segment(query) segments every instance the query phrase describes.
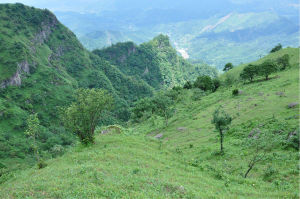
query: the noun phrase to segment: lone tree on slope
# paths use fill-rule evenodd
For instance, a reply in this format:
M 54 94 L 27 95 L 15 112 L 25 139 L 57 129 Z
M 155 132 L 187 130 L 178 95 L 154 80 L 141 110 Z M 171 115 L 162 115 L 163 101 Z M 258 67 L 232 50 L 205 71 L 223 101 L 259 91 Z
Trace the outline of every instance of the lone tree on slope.
M 94 143 L 94 132 L 96 127 L 101 119 L 103 119 L 104 112 L 111 110 L 113 103 L 113 99 L 105 90 L 101 89 L 77 89 L 76 100 L 69 107 L 63 110 L 63 117 L 64 125 L 74 133 L 78 136 L 81 142 L 86 145 L 90 143 Z
M 230 125 L 232 120 L 232 119 L 229 114 L 226 113 L 222 108 L 222 106 L 221 106 L 217 109 L 216 109 L 213 115 L 213 119 L 212 122 L 215 126 L 216 130 L 220 131 L 219 132 L 220 138 L 220 149 L 222 154 L 224 153 L 223 149 L 223 145 L 224 131 L 227 130 L 228 130 L 228 125 Z

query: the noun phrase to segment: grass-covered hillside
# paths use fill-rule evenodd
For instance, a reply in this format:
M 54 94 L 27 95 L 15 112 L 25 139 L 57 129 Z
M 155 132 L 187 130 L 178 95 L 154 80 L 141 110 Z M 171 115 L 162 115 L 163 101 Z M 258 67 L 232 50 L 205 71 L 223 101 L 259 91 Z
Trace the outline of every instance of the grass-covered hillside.
M 160 35 L 146 43 L 144 43 L 138 46 L 132 42 L 118 43 L 102 50 L 94 50 L 93 53 L 108 60 L 117 66 L 121 71 L 130 76 L 139 77 L 147 82 L 148 84 L 157 89 L 162 88 L 171 88 L 175 86 L 183 85 L 188 80 L 195 80 L 198 76 L 203 75 L 216 76 L 218 71 L 204 64 L 200 65 L 192 65 L 177 54 L 176 50 L 172 47 L 168 36 Z
M 262 78 L 256 78 L 252 83 L 240 81 L 227 86 L 224 82 L 227 74 L 221 76 L 223 84 L 215 93 L 203 93 L 196 89 L 179 89 L 173 94 L 174 106 L 174 115 L 170 119 L 167 127 L 163 118 L 153 115 L 136 123 L 131 123 L 127 129 L 114 127 L 105 134 L 101 134 L 102 127 L 97 130 L 96 143 L 88 147 L 76 146 L 63 156 L 47 161 L 48 166 L 40 170 L 33 168 L 15 173 L 6 173 L 2 178 L 5 182 L 0 185 L 0 198 L 299 198 L 299 191 L 298 187 L 299 179 L 299 142 L 299 76 L 299 49 L 289 48 L 270 54 L 265 59 L 277 58 L 284 54 L 290 54 L 289 68 L 283 71 L 273 73 L 267 81 Z M 219 134 L 212 123 L 213 113 L 220 105 L 233 119 L 224 137 L 224 153 L 220 153 Z M 244 176 L 253 159 L 258 160 L 245 179 Z M 238 76 L 243 66 L 232 69 L 232 73 Z M 234 89 L 238 89 L 239 93 L 235 96 L 231 95 Z
M 24 133 L 27 119 L 30 114 L 37 113 L 42 126 L 42 131 L 37 141 L 39 146 L 46 157 L 51 156 L 51 151 L 58 147 L 69 145 L 73 142 L 73 138 L 60 124 L 59 111 L 61 107 L 68 105 L 73 101 L 75 90 L 79 88 L 104 88 L 113 96 L 115 108 L 112 114 L 106 116 L 104 123 L 119 123 L 126 122 L 130 117 L 129 109 L 133 102 L 139 99 L 153 94 L 154 88 L 140 77 L 130 76 L 108 61 L 86 50 L 71 31 L 61 24 L 50 11 L 38 9 L 19 4 L 0 4 L 0 143 L 0 159 L 8 165 L 14 167 L 18 166 L 12 162 L 18 161 L 22 162 L 32 154 L 33 149 Z M 186 64 L 179 63 L 172 73 L 183 69 Z M 166 59 L 167 67 L 173 66 Z M 176 81 L 176 77 L 169 81 Z

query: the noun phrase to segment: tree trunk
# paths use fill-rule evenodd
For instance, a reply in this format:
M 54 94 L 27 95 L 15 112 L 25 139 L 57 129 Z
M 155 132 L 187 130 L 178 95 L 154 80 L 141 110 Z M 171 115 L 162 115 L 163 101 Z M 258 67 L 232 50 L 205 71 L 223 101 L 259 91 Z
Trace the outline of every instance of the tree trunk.
M 248 173 L 251 171 L 254 165 L 253 165 L 249 166 L 249 167 L 247 171 L 244 176 L 244 178 L 247 178 Z
M 167 127 L 168 125 L 168 117 L 165 117 L 165 121 Z
M 268 80 L 268 75 L 264 76 L 266 77 L 266 80 Z
M 220 138 L 221 149 L 221 153 L 223 153 L 223 133 L 221 129 L 220 132 L 220 136 L 221 140 Z

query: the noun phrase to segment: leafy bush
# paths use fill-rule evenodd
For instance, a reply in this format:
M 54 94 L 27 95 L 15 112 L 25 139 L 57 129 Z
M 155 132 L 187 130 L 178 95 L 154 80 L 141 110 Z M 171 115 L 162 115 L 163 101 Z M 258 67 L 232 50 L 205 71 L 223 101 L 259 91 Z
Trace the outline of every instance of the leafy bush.
M 223 71 L 227 72 L 228 71 L 232 69 L 233 68 L 233 64 L 231 63 L 227 63 L 224 67 Z
M 42 169 L 48 166 L 46 162 L 43 160 L 41 160 L 37 163 L 38 169 Z
M 284 55 L 281 57 L 280 57 L 276 60 L 280 70 L 285 70 L 289 65 L 289 56 L 290 55 L 286 54 Z
M 232 95 L 235 96 L 239 95 L 239 90 L 238 89 L 234 89 L 232 92 Z
M 199 76 L 195 82 L 194 83 L 194 87 L 198 88 L 204 91 L 213 91 L 214 87 L 214 84 L 211 78 L 212 77 L 206 76 Z
M 270 52 L 271 53 L 277 52 L 278 51 L 282 49 L 282 45 L 280 43 L 274 47 Z
M 76 94 L 76 101 L 72 103 L 69 107 L 63 110 L 63 119 L 64 125 L 79 137 L 80 141 L 84 144 L 94 143 L 94 132 L 97 125 L 102 118 L 105 111 L 111 110 L 113 103 L 113 98 L 105 90 L 101 89 L 79 89 Z
M 273 176 L 277 173 L 279 172 L 273 167 L 272 166 L 268 166 L 267 169 L 264 170 L 263 180 L 264 179 L 266 181 L 271 181 Z
M 183 88 L 186 89 L 191 89 L 193 86 L 191 82 L 189 81 L 188 81 L 184 84 Z
M 206 95 L 204 91 L 198 88 L 195 88 L 191 91 L 193 91 L 192 100 L 196 101 L 201 99 L 202 97 Z

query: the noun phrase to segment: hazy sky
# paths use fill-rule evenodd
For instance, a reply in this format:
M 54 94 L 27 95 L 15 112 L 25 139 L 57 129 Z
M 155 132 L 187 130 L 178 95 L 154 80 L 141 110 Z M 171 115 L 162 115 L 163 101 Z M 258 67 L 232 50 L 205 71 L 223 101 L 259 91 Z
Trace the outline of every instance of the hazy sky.
M 290 5 L 294 7 L 299 7 L 299 0 L 17 0 L 19 1 L 11 0 L 0 0 L 0 3 L 12 3 L 19 2 L 28 5 L 40 8 L 46 8 L 52 11 L 68 11 L 81 12 L 98 13 L 104 10 L 112 10 L 117 9 L 117 10 L 129 8 L 160 8 L 187 7 L 189 8 L 195 6 L 195 7 L 204 6 L 209 3 L 209 7 L 217 7 L 221 4 L 226 6 L 226 1 L 228 4 L 232 3 L 238 5 L 245 4 L 260 5 L 264 7 L 277 6 L 286 6 Z
M 111 9 L 113 4 L 114 0 L 17 0 L 19 1 L 11 0 L 0 0 L 0 3 L 14 3 L 19 2 L 28 5 L 40 8 L 45 8 L 49 9 L 53 11 L 66 11 L 85 12 L 97 12 L 100 10 L 107 9 Z

